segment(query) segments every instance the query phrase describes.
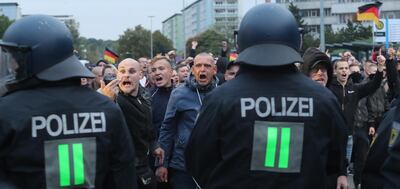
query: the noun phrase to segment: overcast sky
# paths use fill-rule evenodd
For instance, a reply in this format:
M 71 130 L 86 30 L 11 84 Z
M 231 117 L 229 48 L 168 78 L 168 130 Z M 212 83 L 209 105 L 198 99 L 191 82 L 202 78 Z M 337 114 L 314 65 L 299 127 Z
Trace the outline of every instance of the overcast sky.
M 168 18 L 170 16 L 181 11 L 183 7 L 183 1 L 187 5 L 195 1 L 193 0 L 0 0 L 0 2 L 17 2 L 21 9 L 22 14 L 36 14 L 67 15 L 73 15 L 76 20 L 81 24 L 79 29 L 81 36 L 102 39 L 109 39 L 116 40 L 128 28 L 132 28 L 139 24 L 148 29 L 150 29 L 150 20 L 149 16 L 154 16 L 153 21 L 153 30 L 161 30 L 162 26 L 161 22 Z

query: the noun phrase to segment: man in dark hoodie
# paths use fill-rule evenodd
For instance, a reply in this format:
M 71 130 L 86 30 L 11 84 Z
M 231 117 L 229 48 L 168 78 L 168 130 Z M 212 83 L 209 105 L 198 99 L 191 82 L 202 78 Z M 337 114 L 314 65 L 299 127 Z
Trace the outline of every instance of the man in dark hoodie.
M 348 138 L 347 155 L 346 155 L 349 161 L 352 153 L 353 139 L 352 135 L 354 134 L 354 117 L 357 106 L 359 100 L 375 92 L 379 87 L 383 78 L 383 71 L 385 62 L 385 58 L 382 56 L 378 56 L 378 70 L 374 78 L 370 81 L 366 83 L 360 84 L 355 84 L 350 80 L 348 79 L 350 74 L 349 67 L 349 63 L 344 60 L 340 60 L 335 63 L 334 67 L 334 71 L 336 75 L 336 79 L 333 80 L 329 88 L 336 96 L 341 106 L 343 114 L 345 118 L 346 124 L 348 128 L 349 134 Z
M 333 69 L 330 59 L 327 55 L 316 48 L 308 48 L 305 52 L 303 56 L 304 63 L 303 64 L 301 68 L 303 73 L 313 80 L 316 81 L 322 85 L 328 87 L 329 84 L 332 79 Z
M 157 169 L 156 173 L 160 180 L 164 182 L 168 182 L 168 177 L 170 177 L 171 184 L 173 189 L 195 189 L 196 185 L 189 173 L 186 172 L 186 169 L 184 157 L 184 152 L 193 128 L 197 116 L 206 94 L 216 87 L 216 83 L 214 76 L 216 73 L 216 68 L 213 57 L 207 53 L 201 53 L 194 58 L 194 63 L 192 69 L 192 75 L 189 77 L 184 86 L 179 87 L 172 91 L 167 107 L 164 120 L 161 126 L 159 140 L 160 147 L 165 151 L 164 163 Z
M 316 48 L 308 48 L 305 52 L 303 56 L 304 62 L 302 66 L 302 72 L 306 75 L 311 79 L 317 82 L 327 88 L 332 78 L 333 70 L 330 59 L 327 55 Z M 336 185 L 347 189 L 348 183 L 346 175 L 346 172 L 342 172 L 339 177 L 333 176 L 329 176 L 331 177 L 329 183 L 329 188 L 336 188 Z M 342 166 L 345 167 L 345 165 Z

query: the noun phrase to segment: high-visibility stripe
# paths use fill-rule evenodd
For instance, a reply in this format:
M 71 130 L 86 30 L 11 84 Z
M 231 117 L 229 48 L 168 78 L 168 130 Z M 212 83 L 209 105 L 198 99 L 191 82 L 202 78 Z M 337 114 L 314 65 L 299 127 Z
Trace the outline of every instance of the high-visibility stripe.
M 281 139 L 279 157 L 279 162 L 278 167 L 281 168 L 288 168 L 289 157 L 290 149 L 290 145 L 291 129 L 289 128 L 281 128 Z
M 269 127 L 267 131 L 267 137 L 266 152 L 264 166 L 267 167 L 274 167 L 275 162 L 275 158 L 277 141 L 277 131 L 278 131 L 276 127 Z
M 60 186 L 62 187 L 66 186 L 70 186 L 70 170 L 68 144 L 62 144 L 58 145 L 58 153 L 60 178 Z
M 74 176 L 74 184 L 77 185 L 84 184 L 85 179 L 84 166 L 84 162 L 83 147 L 82 143 L 72 144 L 73 154 L 73 158 Z

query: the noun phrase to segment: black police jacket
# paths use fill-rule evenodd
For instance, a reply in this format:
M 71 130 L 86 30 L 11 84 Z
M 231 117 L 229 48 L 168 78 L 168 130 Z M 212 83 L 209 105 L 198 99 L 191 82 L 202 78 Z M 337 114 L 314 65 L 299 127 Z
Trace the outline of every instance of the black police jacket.
M 397 106 L 394 111 L 394 115 L 391 129 L 390 130 L 390 136 L 388 141 L 388 147 L 386 148 L 388 151 L 388 156 L 385 161 L 382 167 L 382 173 L 385 179 L 385 185 L 384 189 L 396 189 L 400 188 L 400 136 L 399 138 L 400 130 L 400 108 L 398 103 Z
M 57 189 L 62 188 L 92 188 L 101 189 L 110 188 L 133 189 L 137 188 L 134 161 L 134 148 L 121 110 L 111 101 L 102 95 L 85 87 L 54 83 L 55 86 L 37 87 L 32 89 L 16 91 L 0 99 L 0 179 L 20 189 L 35 188 Z
M 347 135 L 344 120 L 341 114 L 337 100 L 329 90 L 299 73 L 294 66 L 287 66 L 280 69 L 272 69 L 268 70 L 243 66 L 238 76 L 234 79 L 217 88 L 206 96 L 197 121 L 186 149 L 186 162 L 187 169 L 193 176 L 199 185 L 206 189 L 221 188 L 239 189 L 248 188 L 256 189 L 261 188 L 317 188 L 321 189 L 327 187 L 328 175 L 339 176 L 344 170 L 345 145 Z
M 341 106 L 349 132 L 349 134 L 353 134 L 354 130 L 354 116 L 358 105 L 358 101 L 363 98 L 369 95 L 374 93 L 379 87 L 381 83 L 383 76 L 383 72 L 377 71 L 375 77 L 370 81 L 366 83 L 360 84 L 353 84 L 351 80 L 348 81 L 344 87 L 338 82 L 335 77 L 329 87 L 329 89 L 333 92 L 337 98 Z
M 387 183 L 382 173 L 382 166 L 387 158 L 388 156 L 388 150 L 389 142 L 391 135 L 393 122 L 395 117 L 396 108 L 393 108 L 385 114 L 384 118 L 380 124 L 376 134 L 376 138 L 372 142 L 366 160 L 362 175 L 362 188 L 369 189 L 381 189 Z

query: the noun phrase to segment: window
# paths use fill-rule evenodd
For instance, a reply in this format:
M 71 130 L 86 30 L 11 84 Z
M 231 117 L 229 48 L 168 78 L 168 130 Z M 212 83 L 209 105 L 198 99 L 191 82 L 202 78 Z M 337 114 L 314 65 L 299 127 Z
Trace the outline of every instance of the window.
M 218 13 L 224 13 L 225 11 L 225 9 L 215 9 L 215 12 Z
M 228 13 L 235 13 L 236 11 L 236 9 L 228 9 Z

